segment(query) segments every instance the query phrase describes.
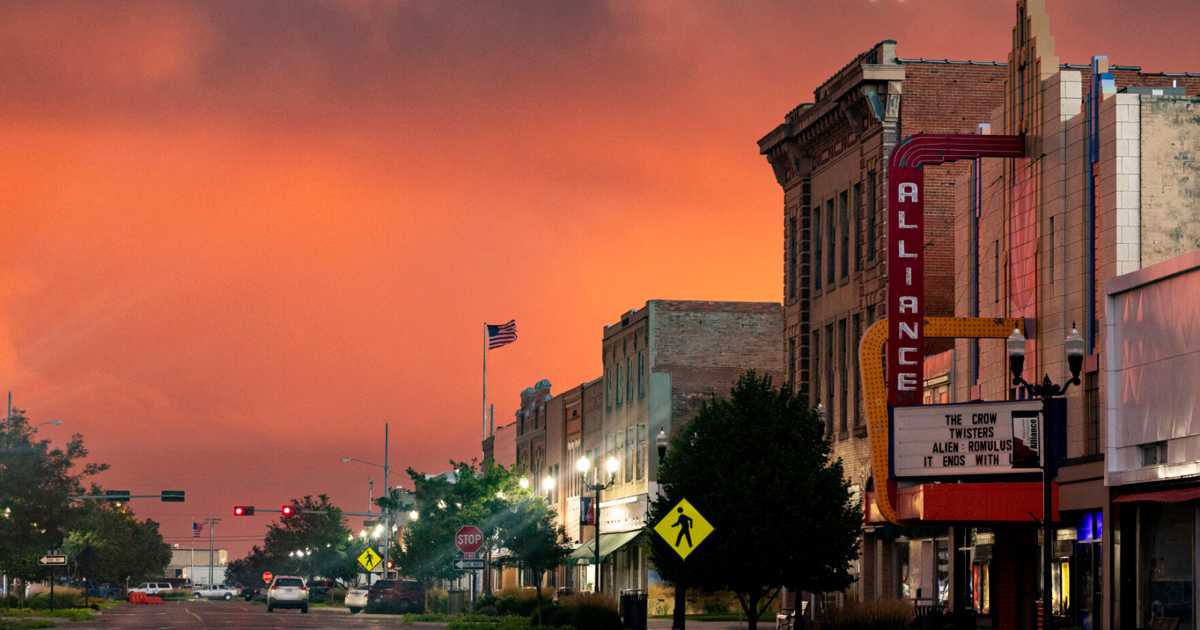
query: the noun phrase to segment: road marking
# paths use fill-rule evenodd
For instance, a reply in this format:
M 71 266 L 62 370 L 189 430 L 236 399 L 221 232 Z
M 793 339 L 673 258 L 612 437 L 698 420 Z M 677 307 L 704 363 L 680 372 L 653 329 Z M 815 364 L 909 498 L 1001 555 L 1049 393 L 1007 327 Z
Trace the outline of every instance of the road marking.
M 196 618 L 198 621 L 203 622 L 202 618 L 198 615 L 194 613 L 192 613 L 189 609 L 185 607 L 185 612 L 186 612 Z

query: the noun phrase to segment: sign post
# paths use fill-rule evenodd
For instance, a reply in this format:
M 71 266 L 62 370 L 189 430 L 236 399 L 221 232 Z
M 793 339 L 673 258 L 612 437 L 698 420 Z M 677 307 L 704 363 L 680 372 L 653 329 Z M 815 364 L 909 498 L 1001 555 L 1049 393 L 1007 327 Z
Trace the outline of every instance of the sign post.
M 665 517 L 656 524 L 653 528 L 681 558 L 680 575 L 675 586 L 676 594 L 675 599 L 677 609 L 686 605 L 686 559 L 695 548 L 712 533 L 714 527 L 684 498 L 672 508 Z M 679 620 L 679 630 L 683 630 L 686 619 L 686 613 L 676 609 L 675 619 Z
M 56 554 L 44 555 L 39 558 L 39 565 L 49 567 L 50 571 L 50 610 L 54 610 L 54 582 L 55 566 L 67 566 L 67 556 Z
M 469 614 L 473 615 L 477 573 L 475 569 L 483 568 L 483 562 L 475 558 L 476 554 L 483 545 L 483 534 L 476 526 L 469 525 L 461 527 L 455 537 L 455 543 L 459 550 L 463 552 L 463 560 L 456 562 L 456 567 L 463 569 L 471 568 L 471 590 L 469 604 Z

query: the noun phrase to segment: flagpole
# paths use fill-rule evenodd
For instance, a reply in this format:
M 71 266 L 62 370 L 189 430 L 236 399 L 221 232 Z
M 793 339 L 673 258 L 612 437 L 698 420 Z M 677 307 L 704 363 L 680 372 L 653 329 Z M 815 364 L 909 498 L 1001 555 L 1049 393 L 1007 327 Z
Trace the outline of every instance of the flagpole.
M 188 580 L 191 581 L 195 586 L 194 573 L 194 544 L 197 533 L 196 528 L 196 521 L 193 520 L 193 534 L 191 538 L 191 558 L 189 568 Z
M 486 322 L 484 323 L 483 354 L 483 401 L 482 412 L 483 434 L 483 439 L 487 439 L 487 388 L 486 361 L 488 345 L 488 330 Z

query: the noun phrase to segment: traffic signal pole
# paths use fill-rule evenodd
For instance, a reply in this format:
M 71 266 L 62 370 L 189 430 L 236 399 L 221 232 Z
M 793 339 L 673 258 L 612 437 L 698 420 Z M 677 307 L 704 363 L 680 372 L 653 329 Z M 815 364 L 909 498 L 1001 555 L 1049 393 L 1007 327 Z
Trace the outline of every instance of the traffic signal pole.
M 386 507 L 383 509 L 384 515 L 384 551 L 383 558 L 385 579 L 390 577 L 389 563 L 391 535 L 390 514 L 390 508 Z M 383 469 L 385 492 L 390 501 L 391 495 L 391 489 L 389 483 L 389 432 L 390 428 L 389 423 L 385 423 L 385 453 Z

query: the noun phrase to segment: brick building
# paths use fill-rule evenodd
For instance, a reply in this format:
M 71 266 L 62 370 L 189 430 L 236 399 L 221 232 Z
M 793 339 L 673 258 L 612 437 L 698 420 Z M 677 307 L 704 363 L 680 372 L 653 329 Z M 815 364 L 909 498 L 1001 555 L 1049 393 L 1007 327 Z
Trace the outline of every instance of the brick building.
M 602 564 L 601 590 L 614 596 L 629 588 L 650 589 L 651 598 L 664 599 L 662 585 L 647 562 L 640 539 L 645 524 L 650 493 L 656 492 L 657 455 L 653 439 L 661 431 L 671 434 L 691 419 L 705 399 L 728 392 L 735 380 L 748 369 L 772 376 L 778 382 L 784 378 L 782 350 L 778 342 L 783 325 L 783 312 L 780 303 L 755 303 L 651 300 L 642 308 L 624 313 L 616 323 L 605 327 L 602 348 L 604 378 L 584 391 L 584 405 L 586 410 L 583 449 L 593 463 L 602 467 L 610 457 L 618 461 L 613 488 L 601 494 L 600 519 Z M 590 590 L 597 576 L 591 562 L 594 550 L 590 532 L 585 532 L 583 544 L 569 560 L 574 568 L 570 583 L 577 590 Z M 593 424 L 592 408 L 602 420 Z M 589 480 L 604 476 L 594 469 Z M 578 514 L 578 508 L 567 507 L 567 514 Z M 566 499 L 578 506 L 579 496 Z
M 885 174 L 889 154 L 901 138 L 917 133 L 971 133 L 1003 102 L 1006 67 L 1004 63 L 935 61 L 899 57 L 896 42 L 888 40 L 859 55 L 814 91 L 814 102 L 800 105 L 786 115 L 784 122 L 759 141 L 760 152 L 767 157 L 783 190 L 785 343 L 787 378 L 812 404 L 822 409 L 835 457 L 842 458 L 854 492 L 871 489 L 871 467 L 857 349 L 864 332 L 886 312 Z M 956 179 L 968 166 L 950 163 L 926 168 L 926 315 L 953 315 L 955 266 L 954 221 Z M 855 587 L 858 597 L 929 597 L 937 585 L 922 586 L 908 575 L 910 566 L 926 565 L 946 544 L 946 535 L 922 538 L 910 554 L 904 530 L 866 527 L 861 561 L 851 569 L 861 576 Z M 947 368 L 937 373 L 938 361 L 927 364 L 926 380 L 948 394 L 945 384 Z M 951 349 L 949 341 L 927 341 L 926 355 Z M 930 565 L 926 578 L 938 570 Z

